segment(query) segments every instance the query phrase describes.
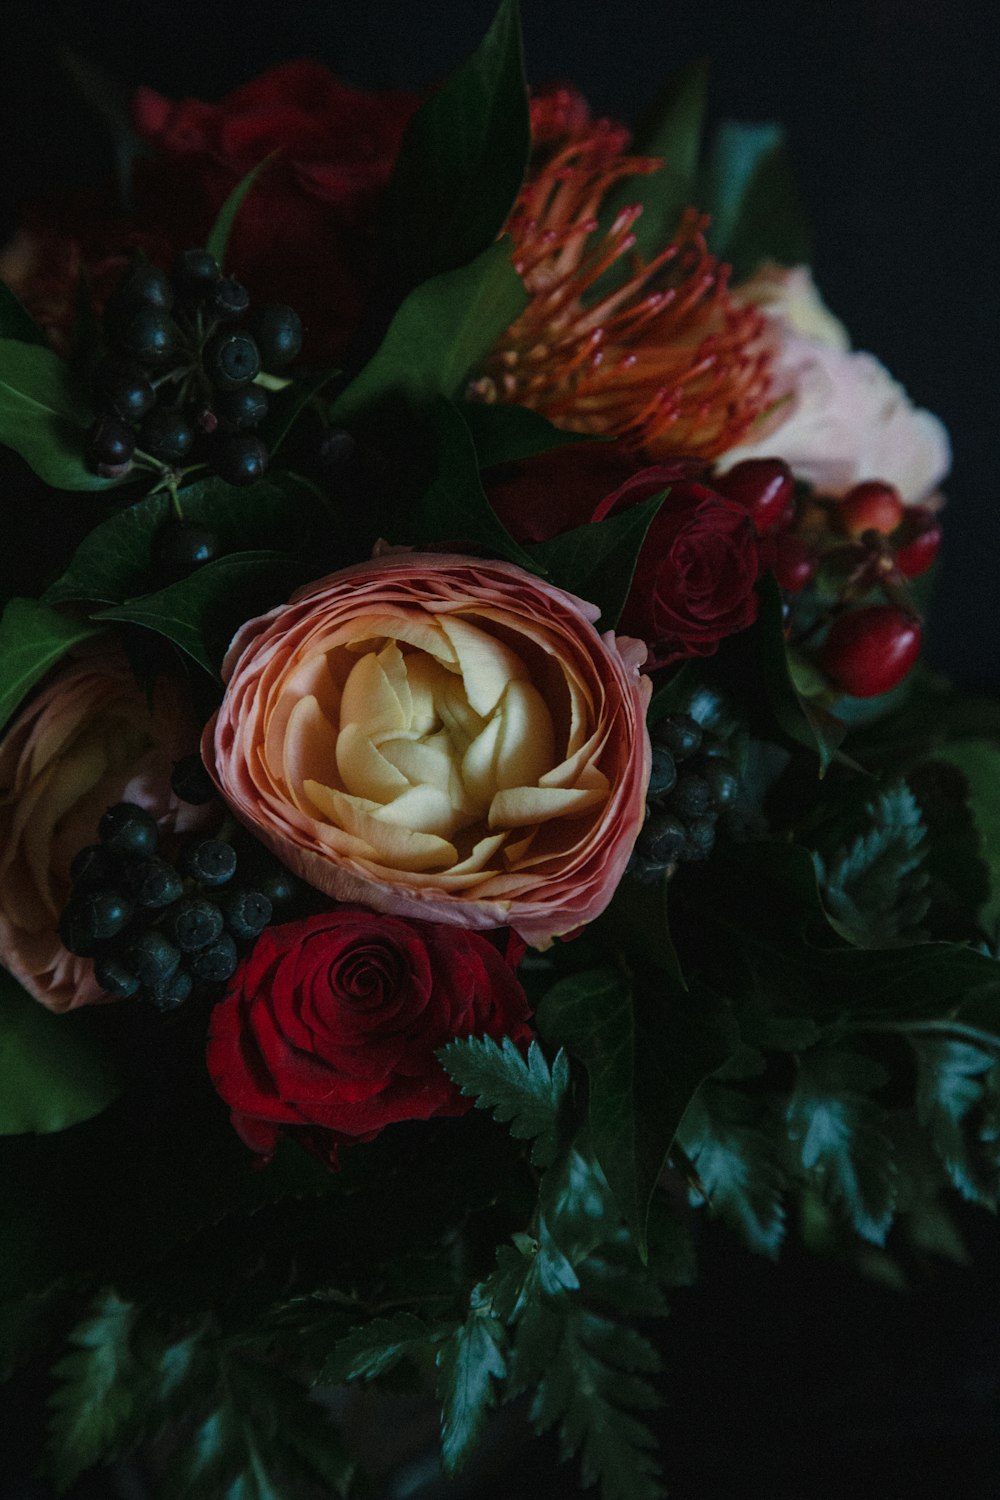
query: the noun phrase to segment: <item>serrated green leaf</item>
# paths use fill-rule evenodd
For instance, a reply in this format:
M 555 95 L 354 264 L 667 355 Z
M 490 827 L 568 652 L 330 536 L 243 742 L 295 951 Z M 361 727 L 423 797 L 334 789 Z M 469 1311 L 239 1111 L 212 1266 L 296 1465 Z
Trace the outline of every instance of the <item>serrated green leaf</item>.
M 477 1109 L 491 1110 L 495 1119 L 508 1125 L 512 1137 L 533 1140 L 532 1160 L 536 1166 L 548 1166 L 556 1155 L 570 1081 L 569 1064 L 561 1049 L 550 1067 L 538 1043 L 532 1040 L 526 1058 L 507 1036 L 500 1045 L 486 1036 L 454 1041 L 437 1053 L 447 1072 L 466 1097 L 474 1097 Z
M 599 607 L 601 630 L 614 629 L 629 594 L 638 557 L 648 531 L 665 499 L 664 492 L 604 520 L 579 527 L 531 547 L 530 551 L 556 585 Z
M 380 241 L 384 266 L 392 285 L 403 291 L 432 276 L 458 268 L 490 246 L 502 229 L 522 184 L 530 147 L 530 125 L 517 0 L 502 0 L 490 29 L 472 56 L 437 90 L 428 97 L 410 121 L 384 198 Z
M 47 341 L 44 333 L 35 323 L 20 301 L 6 283 L 0 281 L 0 339 L 9 339 L 47 347 Z
M 527 300 L 523 285 L 512 263 L 510 242 L 505 236 L 465 266 L 422 283 L 403 301 L 373 358 L 330 406 L 330 421 L 350 428 L 380 403 L 397 397 L 419 406 L 438 396 L 459 397 L 468 375 L 490 350 L 499 336 L 522 313 Z
M 759 1108 L 732 1090 L 709 1084 L 699 1091 L 685 1115 L 678 1134 L 678 1142 L 698 1173 L 699 1184 L 693 1198 L 698 1201 L 703 1191 L 713 1212 L 726 1221 L 753 1250 L 775 1259 L 785 1232 L 784 1194 L 787 1184 L 779 1160 L 778 1143 Z
M 230 192 L 221 207 L 206 241 L 205 247 L 224 268 L 230 238 L 237 215 L 262 170 L 272 161 L 277 153 L 271 153 L 251 169 Z
M 556 427 L 545 417 L 529 408 L 511 404 L 487 404 L 479 402 L 461 402 L 459 410 L 473 438 L 480 468 L 484 470 L 576 444 L 599 441 L 590 434 L 570 432 Z
M 968 802 L 978 830 L 984 856 L 989 870 L 991 894 L 978 913 L 986 931 L 992 931 L 1000 922 L 1000 781 L 1000 744 L 976 737 L 948 745 L 935 752 L 935 757 L 957 768 L 965 776 L 969 790 Z
M 233 634 L 242 622 L 285 600 L 297 582 L 301 582 L 301 568 L 278 552 L 243 552 L 217 558 L 179 582 L 96 613 L 94 619 L 140 625 L 170 639 L 210 674 L 217 674 L 218 665 Z
M 636 1239 L 641 1254 L 645 1254 L 647 1213 L 652 1191 L 684 1112 L 700 1082 L 726 1059 L 733 1044 L 703 996 L 695 1000 L 661 976 L 656 989 L 634 984 L 624 973 L 607 967 L 562 979 L 546 995 L 538 1011 L 538 1027 L 549 1043 L 563 1045 L 587 1068 L 589 1084 L 588 1122 L 593 1148 L 621 1212 Z
M 432 404 L 429 416 L 429 426 L 435 446 L 435 476 L 428 487 L 397 521 L 399 537 L 415 543 L 442 542 L 478 547 L 536 573 L 545 570 L 509 534 L 490 505 L 480 482 L 475 451 L 470 434 L 456 406 L 442 397 Z
M 355 1380 L 372 1380 L 387 1372 L 408 1357 L 424 1354 L 452 1330 L 453 1325 L 430 1325 L 420 1318 L 408 1312 L 400 1312 L 387 1317 L 375 1318 L 354 1330 L 335 1344 L 317 1377 L 322 1382 L 335 1385 L 348 1383 Z
M 931 932 L 935 935 L 935 920 L 939 912 L 947 934 L 954 934 L 953 918 L 957 911 L 967 914 L 976 914 L 986 907 L 991 895 L 991 875 L 984 856 L 984 847 L 975 816 L 969 804 L 970 782 L 958 766 L 939 759 L 928 759 L 906 770 L 906 780 L 919 805 L 922 820 L 927 830 L 925 863 L 928 879 L 930 903 L 928 922 Z M 984 927 L 988 933 L 992 925 L 987 917 Z
M 132 1345 L 139 1314 L 135 1304 L 121 1300 L 114 1292 L 106 1292 L 93 1302 L 91 1315 L 75 1327 L 69 1338 L 75 1349 L 58 1362 L 53 1372 L 58 1383 L 49 1403 L 51 1411 L 47 1449 L 47 1466 L 59 1490 L 65 1490 L 86 1470 L 132 1441 L 146 1413 L 147 1382 Z
M 883 1110 L 867 1096 L 886 1081 L 886 1073 L 867 1057 L 817 1047 L 800 1058 L 796 1085 L 785 1112 L 791 1141 L 796 1144 L 801 1165 L 845 1210 L 857 1234 L 875 1244 L 883 1245 L 895 1212 L 897 1176 L 891 1141 L 882 1129 Z
M 49 347 L 15 338 L 0 338 L 0 442 L 18 452 L 46 484 L 65 490 L 106 490 L 121 481 L 103 479 L 87 470 L 84 460 L 87 431 L 94 415 L 81 381 Z
M 89 623 L 76 620 L 34 599 L 15 598 L 8 601 L 0 618 L 0 727 L 4 726 L 25 697 L 50 669 L 59 663 L 72 648 L 98 633 L 97 628 Z
M 832 924 L 843 937 L 859 947 L 879 947 L 916 939 L 927 910 L 926 832 L 917 801 L 905 782 L 881 790 L 864 810 L 864 829 L 848 844 L 827 858 L 814 854 L 821 894 Z
M 926 1131 L 954 1186 L 970 1201 L 981 1203 L 995 1211 L 1000 1180 L 1000 1168 L 995 1149 L 989 1157 L 977 1138 L 974 1121 L 970 1118 L 984 1100 L 990 1073 L 998 1065 L 996 1056 L 959 1039 L 912 1034 L 908 1038 L 917 1059 L 916 1111 L 921 1125 Z
M 441 1423 L 442 1464 L 446 1474 L 454 1475 L 469 1458 L 477 1442 L 487 1412 L 496 1402 L 495 1382 L 505 1379 L 507 1368 L 503 1350 L 506 1338 L 504 1327 L 488 1308 L 474 1310 L 465 1323 L 459 1326 L 437 1352 L 438 1373 L 437 1396 L 442 1408 Z
M 54 1133 L 94 1117 L 106 1108 L 119 1093 L 119 1078 L 111 1059 L 90 1040 L 83 1016 L 56 1016 L 27 994 L 11 976 L 0 969 L 0 1075 L 4 1080 L 0 1098 L 0 1134 Z
M 810 262 L 809 232 L 795 185 L 782 127 L 774 124 L 749 124 L 724 120 L 719 127 L 711 146 L 699 201 L 710 216 L 709 244 L 714 253 L 732 264 L 736 280 L 749 276 L 760 262 L 769 258 L 787 266 Z

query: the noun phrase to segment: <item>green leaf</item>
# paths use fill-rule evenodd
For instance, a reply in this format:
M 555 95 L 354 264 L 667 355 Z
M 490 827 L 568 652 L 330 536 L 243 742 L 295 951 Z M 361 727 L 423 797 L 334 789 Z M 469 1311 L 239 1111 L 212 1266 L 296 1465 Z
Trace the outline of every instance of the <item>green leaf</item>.
M 664 501 L 665 491 L 602 521 L 588 524 L 531 547 L 531 554 L 543 567 L 556 585 L 600 607 L 600 629 L 614 629 L 629 593 L 638 557 L 649 529 Z
M 600 1483 L 603 1500 L 657 1500 L 666 1493 L 659 1480 L 654 1437 L 634 1413 L 658 1406 L 658 1398 L 645 1375 L 657 1371 L 660 1365 L 654 1348 L 644 1337 L 591 1311 L 577 1299 L 567 1299 L 556 1308 L 550 1308 L 535 1337 L 545 1342 L 546 1356 L 530 1414 L 536 1430 L 541 1433 L 558 1424 L 562 1457 L 579 1454 L 583 1486 Z
M 228 247 L 235 220 L 243 203 L 261 172 L 274 158 L 277 153 L 272 152 L 251 169 L 231 191 L 222 205 L 204 246 L 222 267 L 225 263 Z
M 357 1380 L 373 1380 L 387 1372 L 408 1357 L 425 1355 L 434 1344 L 451 1331 L 452 1325 L 430 1325 L 412 1313 L 400 1312 L 388 1317 L 375 1318 L 354 1330 L 335 1344 L 317 1377 L 323 1383 L 338 1385 Z
M 712 1211 L 730 1225 L 752 1250 L 775 1259 L 784 1235 L 785 1217 L 783 1202 L 786 1180 L 780 1164 L 777 1143 L 761 1108 L 729 1088 L 708 1084 L 696 1095 L 684 1117 L 678 1136 L 679 1144 L 696 1169 L 699 1181 L 698 1198 L 703 1190 Z
M 0 281 L 0 339 L 8 339 L 48 347 L 45 334 L 35 323 L 14 293 L 4 282 Z
M 974 818 L 989 871 L 991 894 L 978 913 L 986 931 L 992 931 L 1000 922 L 1000 795 L 1000 745 L 984 739 L 968 739 L 948 745 L 935 752 L 935 758 L 958 768 L 964 775 L 968 784 L 968 803 Z
M 16 598 L 8 601 L 0 618 L 0 727 L 4 726 L 33 686 L 76 645 L 98 633 L 93 625 L 72 619 L 35 600 Z
M 436 446 L 436 473 L 430 485 L 397 522 L 399 538 L 418 543 L 443 542 L 476 546 L 536 573 L 543 571 L 542 566 L 510 536 L 492 508 L 482 488 L 471 436 L 456 406 L 440 397 L 431 407 L 429 427 Z
M 919 805 L 922 820 L 927 830 L 926 865 L 931 905 L 928 924 L 934 936 L 935 918 L 940 910 L 946 935 L 954 935 L 952 919 L 958 911 L 966 918 L 981 911 L 990 902 L 992 882 L 977 821 L 969 804 L 970 784 L 964 772 L 953 763 L 931 758 L 907 769 L 906 780 Z M 992 925 L 988 919 L 983 925 L 989 931 Z
M 797 1082 L 786 1111 L 790 1139 L 796 1143 L 801 1164 L 833 1198 L 843 1205 L 856 1232 L 863 1238 L 882 1246 L 894 1217 L 896 1201 L 896 1168 L 891 1142 L 882 1130 L 883 1109 L 867 1096 L 888 1081 L 884 1070 L 871 1060 L 858 1055 L 816 1047 L 800 1059 Z
M 646 1254 L 646 1221 L 651 1194 L 683 1114 L 701 1081 L 723 1063 L 734 1046 L 703 996 L 693 997 L 671 984 L 664 973 L 655 986 L 635 984 L 621 971 L 605 967 L 562 979 L 546 994 L 537 1015 L 540 1032 L 553 1045 L 564 1045 L 587 1069 L 589 1084 L 589 1128 L 595 1154 L 642 1255 Z
M 502 0 L 490 29 L 473 55 L 423 103 L 410 122 L 383 203 L 381 244 L 391 281 L 403 291 L 428 278 L 461 267 L 490 246 L 500 233 L 521 187 L 530 148 L 530 125 L 517 0 Z
M 995 1211 L 1000 1180 L 1000 1164 L 996 1159 L 996 1141 L 992 1142 L 991 1160 L 975 1132 L 975 1114 L 986 1097 L 990 1074 L 997 1064 L 997 1056 L 955 1038 L 910 1034 L 908 1038 L 918 1061 L 916 1105 L 919 1122 L 928 1133 L 953 1185 L 970 1201 L 980 1203 Z
M 506 1337 L 504 1328 L 488 1306 L 474 1307 L 469 1317 L 437 1351 L 438 1372 L 437 1397 L 442 1407 L 441 1424 L 442 1463 L 446 1475 L 454 1475 L 469 1458 L 476 1444 L 487 1412 L 496 1400 L 495 1382 L 505 1379 L 507 1369 L 503 1349 Z
M 480 469 L 487 469 L 581 443 L 592 443 L 602 441 L 590 434 L 571 432 L 556 427 L 543 416 L 529 408 L 511 404 L 489 404 L 472 401 L 460 403 L 459 410 L 471 433 L 476 449 Z
M 248 488 L 233 486 L 214 476 L 180 490 L 179 500 L 185 520 L 213 531 L 225 552 L 283 548 L 309 556 L 314 562 L 324 557 L 320 547 L 328 526 L 326 506 L 311 485 L 288 474 L 263 478 Z M 47 589 L 45 600 L 49 605 L 73 599 L 118 604 L 158 585 L 154 557 L 157 534 L 174 513 L 170 497 L 163 493 L 148 496 L 110 516 L 85 536 L 66 571 Z
M 749 276 L 760 262 L 769 258 L 787 266 L 810 262 L 810 238 L 781 127 L 774 124 L 749 124 L 724 120 L 719 127 L 710 150 L 700 201 L 711 218 L 709 244 L 714 253 L 732 264 L 736 280 Z
M 299 378 L 268 397 L 269 403 L 267 415 L 261 429 L 261 434 L 273 465 L 273 460 L 300 416 L 328 384 L 341 372 L 335 369 L 329 369 L 320 373 Z
M 103 479 L 87 470 L 84 460 L 87 431 L 94 417 L 84 387 L 67 365 L 50 348 L 14 338 L 0 338 L 0 442 L 17 451 L 44 482 L 56 488 L 67 490 L 105 490 L 122 481 Z
M 90 1040 L 83 1016 L 57 1016 L 27 994 L 11 976 L 0 969 L 0 1076 L 5 1080 L 0 1096 L 0 1134 L 53 1133 L 97 1116 L 119 1094 L 119 1079 L 109 1059 Z
M 837 756 L 838 748 L 846 733 L 846 726 L 820 705 L 801 696 L 797 690 L 791 673 L 783 629 L 781 595 L 773 575 L 767 573 L 758 584 L 760 607 L 758 620 L 752 631 L 759 657 L 768 697 L 777 722 L 790 739 L 819 754 L 821 776 Z
M 289 559 L 273 552 L 247 552 L 228 555 L 207 563 L 190 576 L 153 593 L 134 598 L 97 613 L 95 619 L 139 625 L 167 637 L 194 659 L 206 672 L 215 675 L 228 643 L 241 623 L 284 600 L 301 577 L 300 569 Z
M 466 379 L 504 331 L 522 313 L 527 301 L 523 285 L 512 263 L 510 242 L 505 236 L 469 264 L 420 284 L 402 303 L 373 358 L 331 405 L 330 421 L 349 427 L 387 398 L 401 398 L 417 405 L 439 396 L 460 396 Z
M 926 832 L 917 801 L 905 782 L 900 782 L 880 792 L 865 810 L 865 830 L 830 857 L 814 854 L 821 893 L 832 923 L 840 934 L 858 947 L 882 947 L 901 941 L 913 941 L 927 912 Z
M 634 135 L 632 150 L 639 155 L 663 158 L 663 167 L 647 178 L 628 177 L 602 205 L 601 221 L 609 225 L 622 208 L 641 201 L 644 210 L 634 226 L 636 252 L 647 262 L 668 246 L 676 231 L 683 209 L 697 202 L 697 174 L 708 87 L 708 60 L 700 59 L 672 74 L 648 116 L 639 123 Z
M 59 1490 L 66 1490 L 85 1469 L 116 1453 L 133 1440 L 144 1417 L 148 1383 L 132 1346 L 139 1312 L 133 1303 L 122 1301 L 112 1290 L 95 1299 L 90 1316 L 75 1327 L 70 1337 L 74 1350 L 59 1361 L 54 1370 L 58 1384 L 50 1401 L 51 1415 L 47 1452 L 48 1468 Z
M 526 1058 L 509 1037 L 499 1045 L 490 1037 L 471 1037 L 450 1043 L 436 1054 L 465 1097 L 474 1097 L 477 1109 L 492 1110 L 495 1120 L 508 1124 L 513 1138 L 533 1140 L 532 1161 L 537 1166 L 548 1166 L 556 1155 L 570 1081 L 568 1060 L 561 1050 L 550 1068 L 537 1042 L 532 1041 Z

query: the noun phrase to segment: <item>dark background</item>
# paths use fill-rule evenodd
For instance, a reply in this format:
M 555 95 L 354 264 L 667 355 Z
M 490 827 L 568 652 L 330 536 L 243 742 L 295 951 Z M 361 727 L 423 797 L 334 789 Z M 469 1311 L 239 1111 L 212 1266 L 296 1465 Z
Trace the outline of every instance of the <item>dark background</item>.
M 528 67 L 531 80 L 573 79 L 599 111 L 633 119 L 653 97 L 668 70 L 701 55 L 713 56 L 713 113 L 784 122 L 815 233 L 817 283 L 860 347 L 873 350 L 921 404 L 941 413 L 956 448 L 944 560 L 932 621 L 932 658 L 965 684 L 1000 686 L 1000 617 L 994 580 L 1000 567 L 1000 464 L 997 443 L 1000 288 L 996 203 L 1000 178 L 1000 9 L 988 0 L 698 0 L 523 0 Z M 711 1235 L 702 1285 L 681 1297 L 663 1341 L 670 1372 L 663 1436 L 675 1499 L 840 1500 L 848 1495 L 990 1497 L 1000 1493 L 1000 1363 L 999 1234 L 986 1215 L 970 1212 L 965 1224 L 975 1252 L 972 1267 L 918 1267 L 909 1297 L 875 1286 L 792 1248 L 776 1269 L 741 1253 L 722 1236 Z M 472 49 L 492 16 L 493 0 L 373 0 L 367 5 L 319 0 L 77 0 L 45 6 L 7 0 L 0 7 L 5 69 L 0 105 L 4 157 L 0 233 L 10 229 L 17 199 L 103 175 L 109 163 L 108 134 L 80 102 L 58 62 L 63 46 L 89 57 L 129 87 L 143 81 L 167 93 L 217 97 L 278 59 L 314 55 L 360 86 L 426 85 L 445 74 Z M 462 1492 L 490 1497 L 558 1494 L 543 1444 L 499 1478 L 479 1477 Z M 0 1463 L 0 1495 L 21 1500 L 30 1493 L 18 1479 L 5 1491 Z

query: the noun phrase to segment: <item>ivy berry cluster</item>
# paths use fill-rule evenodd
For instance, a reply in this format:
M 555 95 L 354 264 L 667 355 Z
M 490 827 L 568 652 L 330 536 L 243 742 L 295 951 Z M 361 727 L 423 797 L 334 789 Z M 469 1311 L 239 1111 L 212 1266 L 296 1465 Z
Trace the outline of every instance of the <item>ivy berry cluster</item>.
M 274 908 L 288 905 L 295 897 L 294 881 L 278 863 L 241 856 L 231 842 L 221 837 L 196 837 L 183 848 L 176 863 L 163 857 L 156 820 L 138 805 L 124 801 L 108 808 L 98 823 L 98 843 L 81 848 L 71 864 L 72 891 L 60 921 L 60 938 L 69 952 L 94 959 L 95 978 L 109 996 L 147 1000 L 161 1011 L 173 1010 L 195 993 L 210 993 L 231 978 L 244 951 L 271 921 Z M 195 803 L 207 801 L 214 794 L 195 756 L 176 766 L 172 783 L 177 796 Z M 254 864 L 254 881 L 242 877 L 247 864 Z
M 181 251 L 170 274 L 147 262 L 129 266 L 110 297 L 102 325 L 109 352 L 93 371 L 92 390 L 99 416 L 90 431 L 87 454 L 90 465 L 101 477 L 122 478 L 136 465 L 175 474 L 199 467 L 209 468 L 231 484 L 246 485 L 264 475 L 270 455 L 257 431 L 268 412 L 267 393 L 257 381 L 262 372 L 277 374 L 296 360 L 302 345 L 302 324 L 293 307 L 271 303 L 252 310 L 247 289 L 234 278 L 224 276 L 216 258 L 203 248 Z
M 723 753 L 721 744 L 704 733 L 702 728 L 689 714 L 677 713 L 662 718 L 650 731 L 652 746 L 651 774 L 647 789 L 646 819 L 626 873 L 647 884 L 673 872 L 679 863 L 705 861 L 714 849 L 720 815 L 733 808 L 740 790 L 737 768 Z

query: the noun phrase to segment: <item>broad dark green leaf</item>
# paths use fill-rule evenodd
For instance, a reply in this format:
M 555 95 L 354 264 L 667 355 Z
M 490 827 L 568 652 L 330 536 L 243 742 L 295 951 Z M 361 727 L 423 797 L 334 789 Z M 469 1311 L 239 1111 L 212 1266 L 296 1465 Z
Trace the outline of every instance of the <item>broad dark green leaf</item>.
M 468 1318 L 437 1351 L 438 1372 L 437 1395 L 441 1408 L 441 1433 L 442 1463 L 446 1474 L 454 1475 L 470 1457 L 478 1439 L 486 1413 L 496 1400 L 495 1382 L 503 1380 L 507 1372 L 503 1349 L 506 1331 L 488 1307 L 474 1309 Z
M 339 370 L 330 369 L 319 374 L 298 378 L 284 388 L 269 396 L 269 407 L 267 416 L 261 428 L 261 435 L 267 447 L 272 462 L 300 416 L 326 386 L 339 374 Z
M 736 1043 L 704 995 L 689 996 L 663 973 L 655 986 L 633 983 L 623 972 L 607 967 L 562 979 L 546 994 L 538 1013 L 539 1030 L 551 1045 L 563 1045 L 586 1066 L 589 1083 L 589 1128 L 594 1152 L 643 1257 L 646 1252 L 646 1221 L 651 1194 L 685 1109 L 702 1081 L 725 1061 Z
M 544 568 L 554 584 L 597 606 L 601 610 L 599 625 L 600 630 L 614 629 L 628 597 L 637 560 L 647 533 L 664 501 L 665 494 L 661 493 L 604 520 L 583 526 L 531 547 L 531 554 Z
M 491 1110 L 495 1119 L 508 1125 L 514 1138 L 533 1140 L 532 1160 L 536 1166 L 548 1166 L 556 1155 L 570 1080 L 568 1060 L 561 1050 L 550 1067 L 537 1043 L 532 1041 L 526 1058 L 508 1037 L 499 1045 L 491 1037 L 471 1038 L 452 1042 L 437 1054 L 446 1070 L 465 1096 L 474 1098 L 477 1109 Z
M 119 1079 L 111 1060 L 90 1040 L 81 1016 L 57 1016 L 27 994 L 9 974 L 0 970 L 0 1077 L 4 1078 L 0 1098 L 0 1135 L 57 1132 L 98 1115 L 119 1093 Z
M 750 275 L 760 262 L 770 258 L 788 266 L 810 261 L 810 236 L 794 180 L 783 131 L 779 125 L 724 121 L 719 127 L 710 149 L 700 201 L 712 219 L 708 242 L 715 253 L 732 264 L 737 280 Z
M 697 203 L 697 175 L 708 88 L 708 62 L 702 58 L 674 73 L 646 117 L 640 121 L 634 134 L 632 149 L 637 154 L 662 158 L 663 166 L 650 177 L 628 177 L 609 197 L 602 207 L 601 220 L 610 226 L 616 213 L 630 204 L 641 203 L 644 209 L 633 230 L 636 250 L 647 262 L 665 248 L 673 238 L 683 209 Z
M 530 147 L 530 125 L 517 0 L 502 0 L 492 25 L 477 50 L 418 110 L 408 126 L 384 201 L 381 228 L 382 258 L 391 283 L 402 292 L 422 281 L 465 264 L 491 245 L 502 229 L 522 184 Z
M 84 461 L 87 430 L 94 417 L 87 395 L 79 379 L 50 348 L 6 336 L 0 339 L 0 442 L 18 452 L 46 484 L 65 490 L 106 490 L 121 481 L 102 479 L 88 470 Z
M 992 931 L 1000 921 L 1000 744 L 983 739 L 969 739 L 946 746 L 935 753 L 935 758 L 957 767 L 965 777 L 968 784 L 968 800 L 979 834 L 983 855 L 988 866 L 991 886 L 990 896 L 980 909 L 979 917 L 987 931 Z
M 487 404 L 479 402 L 467 402 L 459 404 L 459 410 L 471 433 L 475 444 L 480 468 L 484 470 L 576 444 L 600 441 L 589 434 L 570 432 L 556 427 L 540 414 L 527 407 L 510 404 Z
M 185 520 L 212 530 L 226 552 L 283 548 L 307 554 L 321 569 L 327 512 L 325 504 L 310 485 L 288 474 L 262 479 L 249 488 L 236 487 L 214 476 L 180 490 L 179 500 Z M 80 600 L 118 604 L 146 590 L 154 590 L 159 582 L 153 560 L 156 535 L 174 513 L 168 495 L 154 494 L 116 512 L 86 535 L 65 572 L 45 593 L 46 603 Z
M 220 266 L 224 267 L 230 238 L 238 213 L 259 175 L 273 159 L 275 153 L 271 153 L 250 170 L 232 190 L 222 205 L 207 239 L 205 248 L 215 257 Z
M 296 584 L 302 581 L 300 566 L 277 552 L 244 552 L 218 558 L 181 581 L 97 613 L 96 619 L 139 625 L 169 638 L 209 673 L 214 674 L 236 629 L 246 620 L 284 601 Z
M 469 264 L 420 284 L 402 303 L 376 353 L 361 372 L 332 403 L 330 421 L 350 427 L 383 400 L 400 397 L 418 405 L 439 396 L 460 396 L 465 380 L 526 305 L 526 295 L 520 278 L 512 265 L 510 241 L 504 237 Z
M 788 737 L 819 755 L 821 776 L 831 764 L 846 733 L 845 725 L 819 704 L 802 697 L 797 690 L 790 671 L 783 629 L 780 591 L 772 575 L 766 573 L 758 587 L 760 602 L 759 616 L 753 632 L 769 700 L 777 722 Z
M 34 685 L 76 645 L 98 633 L 93 625 L 73 619 L 36 600 L 16 598 L 8 601 L 0 621 L 0 728 L 5 724 Z
M 4 282 L 0 282 L 0 339 L 17 341 L 47 347 L 47 341 L 44 333 L 35 323 L 14 293 Z
M 453 1325 L 431 1325 L 409 1312 L 399 1312 L 390 1316 L 374 1318 L 338 1341 L 331 1350 L 317 1378 L 324 1383 L 336 1385 L 358 1380 L 373 1380 L 392 1369 L 408 1356 L 426 1354 L 434 1344 L 449 1333 Z
M 484 548 L 489 554 L 503 558 L 537 573 L 545 569 L 511 537 L 492 508 L 482 488 L 472 438 L 458 410 L 451 402 L 438 398 L 431 409 L 429 426 L 435 443 L 435 476 L 426 490 L 398 521 L 396 539 L 412 543 L 451 542 L 460 548 L 464 545 Z

